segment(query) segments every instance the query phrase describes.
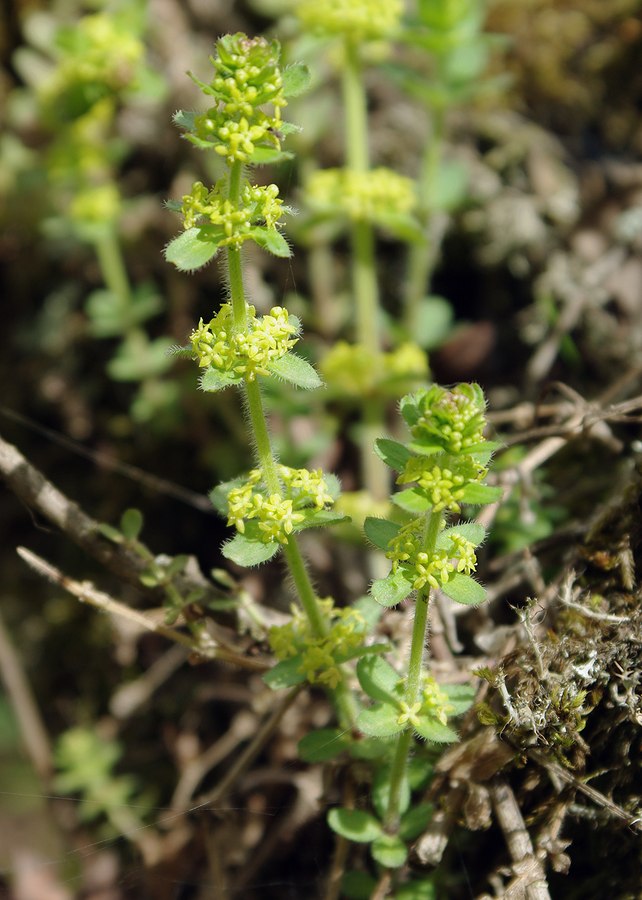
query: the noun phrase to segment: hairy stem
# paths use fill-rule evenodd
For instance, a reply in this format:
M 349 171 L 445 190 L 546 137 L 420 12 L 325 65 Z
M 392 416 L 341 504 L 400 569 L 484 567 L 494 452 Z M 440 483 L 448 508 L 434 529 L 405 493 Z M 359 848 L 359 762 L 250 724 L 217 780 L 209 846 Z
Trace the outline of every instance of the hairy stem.
M 278 472 L 277 463 L 272 446 L 260 388 L 257 381 L 244 378 L 245 401 L 250 420 L 258 464 L 262 471 L 268 490 L 272 493 L 280 493 L 282 488 Z M 295 537 L 291 535 L 283 549 L 286 562 L 302 607 L 307 617 L 315 637 L 322 638 L 327 635 L 329 628 L 327 620 L 323 613 Z M 247 306 L 245 298 L 240 248 L 229 247 L 227 253 L 229 282 L 234 328 L 240 330 L 247 329 Z M 355 722 L 357 713 L 356 705 L 342 672 L 342 679 L 332 693 L 342 724 L 347 727 Z M 242 167 L 238 162 L 231 167 L 228 196 L 232 202 L 237 203 L 240 195 Z
M 424 661 L 430 590 L 423 590 L 418 593 L 416 600 L 411 645 L 408 663 L 404 701 L 410 707 L 417 703 L 421 696 L 421 686 Z M 407 728 L 398 738 L 392 765 L 388 803 L 384 824 L 387 830 L 392 833 L 396 831 L 399 825 L 401 792 L 407 765 L 408 755 L 413 738 L 411 728 Z M 442 523 L 442 513 L 432 513 L 426 517 L 423 546 L 424 551 L 431 557 L 434 553 L 437 539 Z

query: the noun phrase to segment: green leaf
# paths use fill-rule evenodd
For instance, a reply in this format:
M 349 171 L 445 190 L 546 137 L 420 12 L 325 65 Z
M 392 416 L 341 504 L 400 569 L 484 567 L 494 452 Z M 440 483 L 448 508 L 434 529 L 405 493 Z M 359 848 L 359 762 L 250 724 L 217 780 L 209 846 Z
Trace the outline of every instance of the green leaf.
M 398 707 L 385 703 L 379 703 L 366 710 L 362 710 L 357 719 L 357 726 L 363 733 L 372 737 L 384 738 L 393 736 L 404 730 L 406 726 L 398 724 L 399 712 Z
M 214 508 L 223 516 L 227 516 L 227 500 L 230 492 L 234 489 L 242 486 L 246 482 L 246 477 L 242 475 L 228 481 L 222 482 L 210 491 L 208 496 Z
M 336 658 L 337 662 L 342 663 L 347 662 L 351 660 L 375 655 L 379 655 L 390 652 L 391 646 L 385 643 L 380 643 L 376 644 L 367 644 L 352 648 L 336 654 Z
M 301 654 L 278 662 L 271 670 L 262 676 L 262 680 L 273 690 L 278 690 L 306 682 L 305 673 L 300 671 L 302 664 L 302 659 Z
M 334 832 L 351 841 L 358 843 L 370 843 L 382 835 L 383 831 L 382 825 L 370 814 L 364 811 L 344 808 L 333 808 L 328 813 L 327 820 L 330 827 Z
M 252 165 L 270 165 L 289 160 L 294 158 L 294 154 L 289 151 L 282 150 L 274 146 L 263 146 L 257 145 L 254 149 L 247 162 Z
M 323 476 L 327 487 L 328 493 L 336 502 L 341 493 L 341 484 L 339 478 L 334 473 L 324 472 Z
M 461 604 L 476 606 L 483 602 L 486 598 L 486 591 L 480 584 L 470 577 L 460 573 L 456 573 L 449 578 L 449 581 L 442 585 L 441 590 L 452 599 Z
M 350 756 L 356 759 L 373 760 L 378 760 L 384 757 L 389 757 L 390 751 L 390 744 L 378 738 L 361 736 L 361 738 L 352 742 L 349 749 Z
M 195 121 L 196 113 L 192 111 L 179 110 L 171 117 L 176 126 L 185 130 L 192 130 L 195 126 Z
M 356 871 L 348 871 L 343 876 L 341 882 L 341 896 L 346 898 L 346 900 L 370 900 L 377 886 L 376 879 L 364 872 Z
M 385 578 L 374 581 L 371 587 L 371 594 L 376 601 L 383 606 L 387 607 L 391 607 L 396 605 L 403 601 L 413 590 L 412 583 L 405 578 L 402 572 L 398 568 L 397 572 L 391 574 Z
M 433 716 L 425 715 L 419 716 L 419 724 L 413 726 L 414 732 L 426 740 L 435 743 L 454 743 L 459 741 L 459 735 L 447 725 L 444 725 Z
M 334 758 L 350 747 L 352 741 L 350 735 L 338 729 L 319 729 L 308 734 L 298 742 L 298 755 L 304 761 L 310 763 L 323 762 Z
M 257 226 L 250 230 L 251 237 L 258 245 L 268 252 L 278 257 L 285 258 L 289 258 L 292 254 L 290 247 L 285 238 L 276 228 L 269 228 L 261 226 Z
M 350 522 L 350 517 L 340 512 L 337 512 L 332 509 L 322 510 L 309 509 L 301 511 L 305 517 L 301 523 L 294 527 L 294 533 L 298 533 L 303 530 L 315 527 L 325 527 L 344 522 Z
M 213 367 L 207 367 L 199 379 L 199 386 L 201 390 L 208 392 L 215 392 L 223 390 L 228 387 L 238 384 L 243 380 L 243 377 L 232 372 L 221 372 Z
M 388 549 L 389 542 L 396 536 L 400 529 L 400 526 L 383 518 L 367 517 L 364 523 L 364 531 L 366 536 L 374 546 L 384 551 Z
M 501 500 L 503 493 L 503 489 L 499 487 L 495 487 L 483 484 L 475 483 L 466 485 L 464 489 L 464 494 L 462 500 L 463 503 L 473 505 L 483 505 Z
M 441 685 L 442 691 L 447 695 L 449 702 L 453 709 L 448 716 L 457 716 L 466 712 L 472 705 L 475 699 L 476 694 L 476 690 L 474 686 L 470 684 L 453 684 L 449 685 Z
M 432 505 L 425 495 L 416 488 L 412 487 L 398 492 L 390 496 L 394 504 L 405 511 L 417 515 L 424 513 L 432 507 Z
M 468 190 L 468 168 L 459 162 L 447 161 L 442 161 L 435 179 L 430 189 L 430 204 L 431 208 L 440 210 L 451 211 L 459 207 L 465 198 Z
M 403 444 L 389 439 L 382 438 L 376 440 L 374 446 L 375 453 L 391 468 L 396 471 L 401 472 L 412 455 Z
M 397 889 L 395 893 L 395 900 L 437 900 L 438 895 L 436 887 L 432 879 L 421 879 L 408 882 Z
M 426 240 L 425 232 L 420 224 L 413 216 L 400 213 L 386 213 L 378 215 L 378 223 L 383 229 L 387 231 L 394 237 L 402 241 L 410 243 L 419 243 Z
M 496 441 L 483 441 L 466 448 L 466 453 L 472 456 L 483 465 L 487 465 L 495 452 L 505 446 L 502 442 Z
M 106 538 L 114 543 L 119 544 L 123 544 L 123 535 L 118 529 L 106 523 L 98 523 L 97 531 Z
M 485 540 L 486 535 L 486 531 L 483 525 L 473 522 L 463 523 L 444 529 L 437 538 L 436 549 L 450 549 L 450 542 L 449 537 L 457 535 L 463 537 L 477 547 Z
M 373 805 L 379 817 L 383 820 L 387 811 L 390 792 L 390 779 L 391 767 L 388 765 L 382 767 L 376 772 L 371 791 L 371 797 Z M 400 798 L 400 813 L 403 814 L 408 810 L 411 799 L 411 792 L 405 772 L 401 783 Z
M 408 851 L 406 846 L 399 836 L 393 835 L 383 834 L 373 842 L 370 851 L 373 858 L 382 866 L 393 869 L 403 866 L 407 858 Z
M 425 830 L 434 812 L 434 806 L 429 803 L 420 803 L 407 810 L 402 816 L 399 829 L 399 836 L 406 841 L 410 841 L 414 839 Z
M 159 376 L 170 367 L 171 362 L 167 352 L 172 345 L 169 338 L 160 337 L 139 345 L 133 340 L 127 339 L 119 345 L 115 356 L 108 362 L 107 369 L 110 376 L 117 381 L 141 381 Z
M 200 239 L 200 228 L 190 228 L 172 240 L 166 247 L 164 252 L 166 260 L 174 265 L 181 271 L 188 272 L 201 268 L 214 257 L 218 249 L 218 244 Z
M 223 556 L 241 566 L 250 567 L 258 565 L 271 559 L 279 550 L 281 546 L 278 542 L 274 541 L 267 543 L 260 541 L 248 539 L 245 535 L 238 533 L 221 547 L 221 551 Z
M 307 65 L 298 62 L 287 66 L 282 72 L 282 80 L 283 92 L 285 97 L 298 97 L 308 89 L 311 81 L 311 72 Z
M 454 317 L 452 304 L 441 296 L 434 295 L 423 298 L 417 312 L 417 320 L 411 336 L 413 340 L 424 349 L 431 350 L 442 344 L 452 330 Z
M 434 770 L 434 766 L 432 761 L 424 756 L 417 755 L 410 759 L 407 768 L 408 779 L 412 792 L 426 787 L 433 777 Z
M 139 509 L 131 508 L 125 511 L 122 516 L 120 522 L 120 529 L 122 533 L 127 540 L 135 540 L 139 535 L 143 526 L 143 516 Z
M 284 356 L 272 361 L 269 365 L 269 369 L 271 373 L 298 387 L 308 390 L 313 390 L 323 385 L 322 381 L 318 374 L 311 364 L 306 360 L 292 352 L 288 352 Z
M 376 656 L 368 656 L 360 661 L 357 667 L 357 674 L 361 687 L 368 696 L 375 700 L 391 704 L 396 707 L 398 700 L 395 690 L 400 681 L 400 676 L 386 661 Z

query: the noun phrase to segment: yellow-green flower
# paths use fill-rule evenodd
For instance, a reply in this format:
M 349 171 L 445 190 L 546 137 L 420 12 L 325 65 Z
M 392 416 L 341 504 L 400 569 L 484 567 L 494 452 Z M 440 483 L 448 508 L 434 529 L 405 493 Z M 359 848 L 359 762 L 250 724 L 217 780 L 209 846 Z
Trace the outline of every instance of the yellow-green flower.
M 284 95 L 282 74 L 279 65 L 280 47 L 277 41 L 268 42 L 264 37 L 250 38 L 241 33 L 224 36 L 216 44 L 216 55 L 210 58 L 216 72 L 210 84 L 194 79 L 204 93 L 216 101 L 205 113 L 195 116 L 188 126 L 187 139 L 202 149 L 211 148 L 230 164 L 250 162 L 257 147 L 280 149 L 281 110 L 287 103 Z
M 306 187 L 307 202 L 312 210 L 335 215 L 340 210 L 350 221 L 365 221 L 385 227 L 392 216 L 409 216 L 416 207 L 416 197 L 413 181 L 385 167 L 379 167 L 362 173 L 348 169 L 333 168 L 316 171 L 309 180 Z
M 423 517 L 417 517 L 402 527 L 389 544 L 386 555 L 392 562 L 392 571 L 401 570 L 407 580 L 411 582 L 414 590 L 423 590 L 427 585 L 431 588 L 438 589 L 448 582 L 453 574 L 457 572 L 469 575 L 475 571 L 477 562 L 474 545 L 461 535 L 449 535 L 450 548 L 435 549 L 430 555 L 422 545 L 422 540 L 425 523 Z
M 277 185 L 257 186 L 247 184 L 243 187 L 239 204 L 233 204 L 226 196 L 226 179 L 221 179 L 212 188 L 208 188 L 199 181 L 193 183 L 190 193 L 183 196 L 181 210 L 185 229 L 205 226 L 215 226 L 222 231 L 217 237 L 218 246 L 232 246 L 238 248 L 247 240 L 252 239 L 252 228 L 258 225 L 263 225 L 268 228 L 276 228 L 277 223 L 286 210 L 279 196 L 279 191 Z
M 189 338 L 193 353 L 201 368 L 211 367 L 222 373 L 230 372 L 237 376 L 243 376 L 252 381 L 259 375 L 269 375 L 269 363 L 284 356 L 297 342 L 297 326 L 291 322 L 286 309 L 274 306 L 267 315 L 257 317 L 254 306 L 248 306 L 248 323 L 246 332 L 234 331 L 231 304 L 227 303 L 222 306 L 220 310 L 207 324 L 201 319 Z
M 465 489 L 468 484 L 482 482 L 488 470 L 469 456 L 457 457 L 448 457 L 441 454 L 437 456 L 413 456 L 407 463 L 397 479 L 398 484 L 416 482 L 430 501 L 434 511 L 438 512 L 445 509 L 457 513 L 461 510 L 460 504 L 465 494 Z
M 330 624 L 327 635 L 321 638 L 314 636 L 308 618 L 297 608 L 293 608 L 291 621 L 282 626 L 275 626 L 269 629 L 268 640 L 272 650 L 278 659 L 288 659 L 300 654 L 301 658 L 300 670 L 311 684 L 318 683 L 334 689 L 341 681 L 340 662 L 353 649 L 363 644 L 366 628 L 365 619 L 359 611 L 351 608 L 337 608 L 332 598 L 328 597 L 317 601 L 326 619 Z
M 388 397 L 399 397 L 411 387 L 426 379 L 428 372 L 428 365 L 425 353 L 415 344 L 408 342 L 389 352 L 382 351 L 375 353 L 361 344 L 350 344 L 344 341 L 338 341 L 325 356 L 320 365 L 324 380 L 330 390 L 335 390 L 339 396 L 362 400 L 364 396 L 378 394 Z
M 296 14 L 304 27 L 331 36 L 344 35 L 356 43 L 386 39 L 390 39 L 399 27 L 403 10 L 402 0 L 325 0 L 321 3 L 316 0 L 300 0 L 295 5 Z
M 435 717 L 442 725 L 446 725 L 448 716 L 455 710 L 450 702 L 447 695 L 440 687 L 434 678 L 428 674 L 424 674 L 423 678 L 422 691 L 421 712 Z
M 401 701 L 399 706 L 400 710 L 400 715 L 398 716 L 397 723 L 401 725 L 409 724 L 416 728 L 420 724 L 419 715 L 422 705 L 420 701 L 410 706 L 405 701 Z
M 302 510 L 313 508 L 319 510 L 332 505 L 333 499 L 321 470 L 293 469 L 279 465 L 278 470 L 283 485 L 281 493 L 268 493 L 262 483 L 262 472 L 258 469 L 251 470 L 242 486 L 231 489 L 227 498 L 228 525 L 233 526 L 241 533 L 245 535 L 247 522 L 253 521 L 257 522 L 260 539 L 267 544 L 273 540 L 285 545 L 295 528 L 303 522 L 305 517 Z

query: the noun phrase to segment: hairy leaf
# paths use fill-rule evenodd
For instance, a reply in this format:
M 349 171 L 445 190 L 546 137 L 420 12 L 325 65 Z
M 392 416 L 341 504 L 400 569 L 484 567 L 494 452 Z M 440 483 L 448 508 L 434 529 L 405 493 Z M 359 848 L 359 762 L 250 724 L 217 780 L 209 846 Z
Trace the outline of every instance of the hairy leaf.
M 399 733 L 404 730 L 405 726 L 398 723 L 399 713 L 398 708 L 387 703 L 377 703 L 370 708 L 362 711 L 359 715 L 357 721 L 357 726 L 363 733 L 372 737 L 390 737 Z
M 428 741 L 436 743 L 453 743 L 459 740 L 458 733 L 447 725 L 444 725 L 433 716 L 428 716 L 424 715 L 419 717 L 419 724 L 413 726 L 414 732 Z
M 276 540 L 266 543 L 259 540 L 250 540 L 245 535 L 237 533 L 234 537 L 223 545 L 221 549 L 223 556 L 241 566 L 250 567 L 258 565 L 271 559 L 279 550 L 281 546 Z
M 406 579 L 400 570 L 384 578 L 376 580 L 372 583 L 371 592 L 374 599 L 383 606 L 390 607 L 397 605 L 405 599 L 413 590 L 412 584 Z
M 270 370 L 273 374 L 298 387 L 308 390 L 316 389 L 322 385 L 321 379 L 316 371 L 310 363 L 306 360 L 292 352 L 288 352 L 284 356 L 272 361 L 269 365 Z
M 347 749 L 351 743 L 351 737 L 343 731 L 338 729 L 320 729 L 311 732 L 303 737 L 298 743 L 298 755 L 303 761 L 311 763 L 327 761 L 334 758 Z
M 357 674 L 361 687 L 368 696 L 375 700 L 394 705 L 399 701 L 394 691 L 400 680 L 400 676 L 385 660 L 375 656 L 370 656 L 361 660 L 357 666 Z
M 301 671 L 302 659 L 301 655 L 296 656 L 279 662 L 261 678 L 272 690 L 278 690 L 305 682 L 305 673 Z
M 218 243 L 200 239 L 200 228 L 190 228 L 172 240 L 164 250 L 166 260 L 174 265 L 181 271 L 188 272 L 201 268 L 216 255 L 218 248 Z
M 364 523 L 364 531 L 367 537 L 374 546 L 384 551 L 388 549 L 388 544 L 397 534 L 400 529 L 400 526 L 383 518 L 367 517 Z
M 483 602 L 486 598 L 486 591 L 480 584 L 470 577 L 460 573 L 455 573 L 446 583 L 442 585 L 441 590 L 452 599 L 461 604 L 474 606 Z
M 380 438 L 375 441 L 374 449 L 376 453 L 384 462 L 388 466 L 396 471 L 400 472 L 412 456 L 412 455 L 403 444 L 386 438 Z

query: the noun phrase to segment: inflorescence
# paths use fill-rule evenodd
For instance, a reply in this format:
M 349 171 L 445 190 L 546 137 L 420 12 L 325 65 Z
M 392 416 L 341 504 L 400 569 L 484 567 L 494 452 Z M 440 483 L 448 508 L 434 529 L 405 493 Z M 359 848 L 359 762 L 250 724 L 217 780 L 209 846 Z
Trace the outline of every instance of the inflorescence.
M 320 638 L 315 636 L 308 620 L 298 608 L 292 606 L 292 619 L 284 625 L 270 628 L 268 638 L 272 651 L 279 660 L 286 660 L 297 656 L 301 657 L 299 670 L 306 678 L 309 683 L 319 683 L 334 689 L 340 682 L 342 677 L 339 666 L 350 654 L 350 652 L 363 645 L 367 627 L 364 617 L 356 608 L 337 608 L 332 598 L 319 599 L 319 606 L 329 624 L 328 634 Z
M 297 342 L 298 321 L 290 317 L 283 307 L 273 307 L 267 315 L 257 317 L 255 307 L 247 305 L 247 331 L 234 331 L 231 305 L 227 302 L 207 324 L 202 319 L 190 337 L 193 354 L 200 367 L 211 367 L 222 373 L 231 373 L 237 376 L 243 376 L 252 381 L 259 375 L 269 375 L 268 364 L 284 356 Z
M 282 492 L 268 492 L 264 484 L 261 469 L 255 469 L 250 472 L 242 485 L 231 490 L 227 496 L 228 514 L 228 525 L 234 526 L 240 534 L 245 534 L 247 522 L 256 522 L 258 526 L 258 538 L 265 543 L 276 541 L 281 544 L 286 544 L 295 527 L 305 520 L 304 510 L 309 509 L 321 510 L 332 505 L 334 501 L 321 470 L 294 469 L 280 464 L 277 468 L 282 485 Z
M 309 30 L 316 31 L 328 36 L 344 36 L 358 44 L 363 42 L 389 39 L 391 34 L 399 27 L 403 10 L 403 3 L 399 0 L 327 0 L 321 3 L 316 0 L 302 0 L 296 6 L 296 14 L 304 27 Z

